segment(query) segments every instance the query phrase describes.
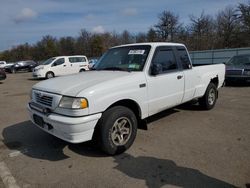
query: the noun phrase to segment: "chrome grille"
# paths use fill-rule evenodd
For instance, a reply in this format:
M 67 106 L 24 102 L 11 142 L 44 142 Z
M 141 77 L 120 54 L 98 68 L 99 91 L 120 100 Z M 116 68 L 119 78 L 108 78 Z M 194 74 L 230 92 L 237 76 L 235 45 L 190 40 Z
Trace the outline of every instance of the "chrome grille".
M 226 73 L 228 75 L 242 75 L 242 70 L 227 70 Z
M 35 98 L 36 102 L 47 106 L 52 107 L 53 97 L 47 95 L 43 93 L 35 92 Z

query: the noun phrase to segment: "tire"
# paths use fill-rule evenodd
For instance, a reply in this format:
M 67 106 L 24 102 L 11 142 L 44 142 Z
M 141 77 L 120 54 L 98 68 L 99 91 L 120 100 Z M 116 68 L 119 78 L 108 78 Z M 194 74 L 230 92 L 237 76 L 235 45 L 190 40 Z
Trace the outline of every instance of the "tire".
M 217 88 L 214 83 L 209 83 L 209 84 L 203 97 L 199 98 L 199 103 L 202 108 L 206 110 L 208 110 L 212 109 L 215 105 L 217 100 L 218 94 Z
M 99 134 L 99 143 L 101 147 L 102 150 L 107 154 L 112 155 L 119 154 L 127 150 L 133 143 L 136 137 L 137 131 L 137 119 L 135 115 L 129 108 L 122 106 L 116 106 L 111 108 L 104 112 L 101 118 L 98 123 L 100 133 Z
M 11 71 L 12 74 L 15 74 L 16 72 L 15 68 L 12 68 Z
M 46 78 L 49 79 L 54 77 L 54 73 L 52 72 L 47 72 L 46 74 Z
M 80 72 L 85 72 L 87 70 L 83 69 L 80 69 L 79 73 Z

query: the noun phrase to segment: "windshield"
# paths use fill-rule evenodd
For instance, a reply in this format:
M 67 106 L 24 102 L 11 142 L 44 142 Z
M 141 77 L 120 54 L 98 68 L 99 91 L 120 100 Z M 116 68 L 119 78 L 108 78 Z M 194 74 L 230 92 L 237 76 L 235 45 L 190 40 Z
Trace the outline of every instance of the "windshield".
M 129 46 L 114 48 L 111 49 L 106 52 L 97 63 L 95 67 L 96 70 L 110 70 L 131 71 L 142 71 L 151 47 L 148 45 L 139 45 L 137 46 Z
M 246 65 L 250 65 L 250 55 L 243 55 L 239 56 L 234 56 L 234 57 L 230 59 L 228 63 L 225 64 L 227 65 L 232 65 L 239 66 Z
M 56 58 L 51 58 L 42 63 L 42 65 L 48 65 L 53 62 Z

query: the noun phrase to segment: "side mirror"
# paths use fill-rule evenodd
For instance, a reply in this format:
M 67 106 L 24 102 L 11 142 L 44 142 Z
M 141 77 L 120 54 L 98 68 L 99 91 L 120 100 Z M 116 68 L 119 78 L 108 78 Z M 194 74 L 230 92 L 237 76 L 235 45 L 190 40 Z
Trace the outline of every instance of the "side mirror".
M 161 73 L 162 71 L 162 65 L 160 64 L 155 64 L 153 63 L 151 67 L 151 75 L 155 76 Z

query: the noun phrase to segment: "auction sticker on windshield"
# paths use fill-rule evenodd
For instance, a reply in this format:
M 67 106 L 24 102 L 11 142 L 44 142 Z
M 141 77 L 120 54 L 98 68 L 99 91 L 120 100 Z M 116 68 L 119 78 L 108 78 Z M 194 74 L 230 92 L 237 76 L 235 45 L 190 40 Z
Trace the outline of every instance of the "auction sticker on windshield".
M 145 50 L 142 50 L 139 49 L 135 50 L 130 50 L 128 54 L 131 55 L 140 55 L 144 54 Z

